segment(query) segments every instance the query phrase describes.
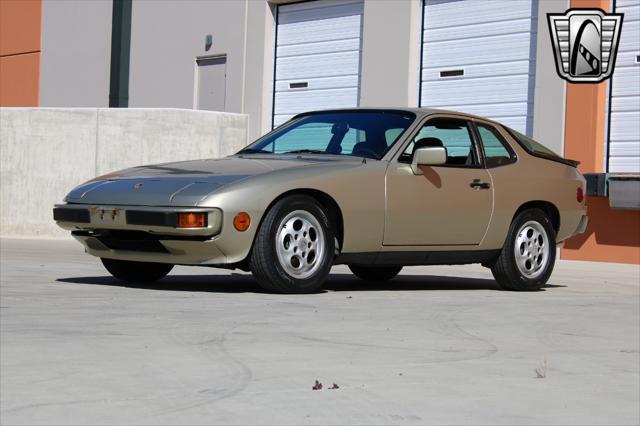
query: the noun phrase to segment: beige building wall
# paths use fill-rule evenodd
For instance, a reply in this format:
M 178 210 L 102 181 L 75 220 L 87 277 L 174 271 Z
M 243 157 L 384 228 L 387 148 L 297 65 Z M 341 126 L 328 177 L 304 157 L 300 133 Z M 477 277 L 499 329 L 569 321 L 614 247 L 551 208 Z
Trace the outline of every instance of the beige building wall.
M 562 13 L 569 8 L 569 0 L 556 0 L 554 1 L 539 1 L 538 10 L 536 69 L 534 100 L 533 137 L 560 155 L 564 154 L 564 136 L 566 101 L 566 81 L 560 78 L 557 74 L 555 66 L 554 54 L 549 32 L 547 18 L 547 13 Z
M 185 0 L 179 3 L 159 0 L 133 0 L 132 16 L 129 107 L 195 109 L 197 85 L 196 58 L 226 54 L 226 78 L 225 111 L 249 115 L 249 139 L 253 140 L 270 130 L 273 101 L 274 54 L 277 6 L 292 2 L 288 0 L 221 0 L 211 1 Z M 43 60 L 41 80 L 41 106 L 108 106 L 111 15 L 111 0 L 96 0 L 89 11 L 86 6 L 74 8 L 75 1 L 45 1 L 43 8 Z M 362 40 L 361 75 L 359 100 L 360 106 L 418 106 L 419 92 L 422 21 L 422 0 L 365 0 Z M 534 136 L 557 152 L 563 153 L 565 96 L 566 83 L 556 76 L 545 13 L 563 11 L 568 7 L 568 0 L 539 1 L 535 90 L 534 99 Z M 67 15 L 78 16 L 77 22 L 67 28 L 62 23 Z M 205 39 L 209 33 L 213 38 L 212 46 L 206 50 Z
M 226 55 L 226 79 L 225 112 L 246 113 L 250 116 L 250 138 L 254 139 L 269 127 L 270 122 L 273 67 L 273 37 L 275 30 L 274 6 L 265 1 L 241 0 L 225 0 L 210 1 L 188 0 L 179 2 L 153 1 L 133 1 L 132 20 L 129 107 L 160 108 L 166 107 L 183 108 L 196 108 L 197 74 L 196 58 Z M 212 35 L 213 43 L 207 51 L 206 35 Z
M 364 16 L 361 87 L 360 92 L 360 106 L 409 106 L 414 107 L 418 105 L 419 80 L 420 76 L 420 59 L 422 19 L 422 0 L 373 0 L 365 1 Z
M 44 0 L 42 4 L 42 31 L 39 106 L 50 107 L 107 107 L 109 103 L 110 65 L 112 12 L 112 0 L 79 1 L 75 0 Z

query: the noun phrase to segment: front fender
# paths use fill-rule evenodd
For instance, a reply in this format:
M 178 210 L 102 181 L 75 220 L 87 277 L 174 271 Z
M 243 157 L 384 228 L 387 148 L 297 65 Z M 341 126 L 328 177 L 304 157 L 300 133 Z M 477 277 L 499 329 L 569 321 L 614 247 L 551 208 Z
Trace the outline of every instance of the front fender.
M 384 179 L 387 163 L 383 161 L 370 161 L 355 165 L 346 166 L 338 164 L 306 167 L 302 170 L 292 170 L 280 171 L 250 178 L 223 188 L 219 191 L 208 196 L 199 203 L 198 207 L 217 207 L 223 211 L 222 230 L 216 240 L 218 247 L 224 252 L 228 263 L 236 263 L 246 259 L 251 249 L 256 233 L 269 206 L 284 193 L 308 189 L 322 192 L 333 198 L 342 211 L 344 230 L 342 252 L 363 252 L 379 250 L 382 244 L 385 202 Z M 233 227 L 233 219 L 240 212 L 247 212 L 251 218 L 251 223 L 248 229 L 242 233 Z

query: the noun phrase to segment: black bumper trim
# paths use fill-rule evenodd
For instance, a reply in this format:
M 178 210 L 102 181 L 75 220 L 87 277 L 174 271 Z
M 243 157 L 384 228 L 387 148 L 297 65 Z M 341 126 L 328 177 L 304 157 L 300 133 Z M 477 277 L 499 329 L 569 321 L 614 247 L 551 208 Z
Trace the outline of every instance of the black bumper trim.
M 84 223 L 90 223 L 90 214 L 88 209 L 68 208 L 57 207 L 53 209 L 53 217 L 55 221 L 69 222 Z
M 133 210 L 126 210 L 126 220 L 127 224 L 134 225 L 162 226 L 173 227 L 178 227 L 178 212 L 156 212 Z

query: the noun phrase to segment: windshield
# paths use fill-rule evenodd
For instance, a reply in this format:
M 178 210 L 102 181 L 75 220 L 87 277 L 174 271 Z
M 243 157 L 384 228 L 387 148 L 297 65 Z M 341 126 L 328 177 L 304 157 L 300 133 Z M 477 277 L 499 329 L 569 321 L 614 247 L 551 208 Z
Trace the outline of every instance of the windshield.
M 274 154 L 292 154 L 296 153 L 346 155 L 380 159 L 399 138 L 415 119 L 415 115 L 409 112 L 397 111 L 348 111 L 338 112 L 314 113 L 296 118 L 273 131 L 241 151 L 237 154 L 255 153 Z

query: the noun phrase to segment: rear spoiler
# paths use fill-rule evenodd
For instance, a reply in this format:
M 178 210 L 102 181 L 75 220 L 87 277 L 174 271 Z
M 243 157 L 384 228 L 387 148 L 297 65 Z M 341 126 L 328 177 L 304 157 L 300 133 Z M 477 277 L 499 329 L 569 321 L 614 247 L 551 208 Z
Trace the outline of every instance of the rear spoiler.
M 547 155 L 539 153 L 529 152 L 530 154 L 535 156 L 538 157 L 561 163 L 577 168 L 580 163 L 580 161 L 565 158 L 557 156 Z

